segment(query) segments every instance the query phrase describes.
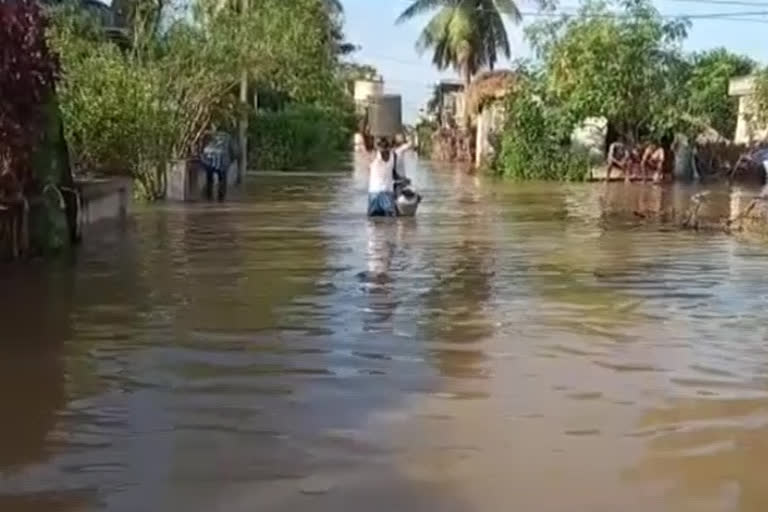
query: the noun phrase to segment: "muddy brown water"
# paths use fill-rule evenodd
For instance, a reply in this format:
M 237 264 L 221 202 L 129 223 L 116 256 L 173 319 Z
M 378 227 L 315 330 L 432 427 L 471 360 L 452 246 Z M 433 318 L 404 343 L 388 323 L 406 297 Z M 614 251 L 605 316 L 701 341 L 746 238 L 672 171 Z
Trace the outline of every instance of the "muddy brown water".
M 0 508 L 3 512 L 332 511 L 724 511 L 761 512 L 768 509 L 768 320 L 768 243 L 713 233 L 693 233 L 629 222 L 608 224 L 601 214 L 607 190 L 585 185 L 502 184 L 423 164 L 413 176 L 426 198 L 416 219 L 374 222 L 365 219 L 364 170 L 252 177 L 246 193 L 225 204 L 168 205 L 139 209 L 127 229 L 90 241 L 71 263 L 2 270 L 0 367 Z M 661 192 L 635 185 L 629 201 L 657 200 Z

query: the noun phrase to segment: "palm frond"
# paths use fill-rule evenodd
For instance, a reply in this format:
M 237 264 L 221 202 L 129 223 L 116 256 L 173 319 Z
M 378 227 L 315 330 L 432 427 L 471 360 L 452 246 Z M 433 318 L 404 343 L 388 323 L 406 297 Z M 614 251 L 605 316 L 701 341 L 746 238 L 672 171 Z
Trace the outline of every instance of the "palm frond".
M 456 4 L 456 0 L 414 0 L 412 4 L 403 11 L 397 19 L 395 23 L 400 24 L 420 15 L 434 10 L 441 7 L 450 7 Z
M 323 0 L 325 7 L 333 14 L 341 14 L 345 11 L 343 5 L 340 0 Z
M 429 11 L 438 10 L 424 28 L 416 44 L 417 51 L 421 54 L 430 49 L 433 53 L 432 59 L 435 66 L 442 70 L 451 66 L 460 72 L 473 74 L 486 67 L 493 69 L 499 57 L 499 52 L 507 58 L 511 56 L 510 43 L 503 18 L 508 18 L 514 23 L 520 23 L 522 15 L 514 0 L 414 0 L 411 4 L 401 15 L 397 22 L 404 21 Z
M 494 11 L 506 15 L 513 23 L 518 24 L 522 21 L 522 14 L 514 0 L 486 0 L 486 3 L 491 3 L 495 7 Z
M 482 22 L 483 34 L 483 40 L 486 50 L 489 54 L 489 59 L 492 68 L 496 60 L 496 51 L 500 50 L 506 58 L 510 58 L 511 54 L 511 48 L 506 29 L 500 12 L 491 12 L 488 16 L 484 17 Z

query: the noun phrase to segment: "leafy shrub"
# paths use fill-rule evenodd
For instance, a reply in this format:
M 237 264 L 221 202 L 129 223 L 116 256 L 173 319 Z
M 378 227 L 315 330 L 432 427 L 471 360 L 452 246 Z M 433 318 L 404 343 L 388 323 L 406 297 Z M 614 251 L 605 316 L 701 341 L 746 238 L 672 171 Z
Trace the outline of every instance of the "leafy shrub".
M 260 111 L 252 117 L 250 124 L 250 158 L 259 169 L 280 170 L 288 170 L 307 167 L 330 161 L 342 151 L 349 149 L 355 125 L 354 113 L 351 109 L 324 107 L 309 105 L 295 104 L 279 111 Z
M 589 168 L 588 156 L 570 150 L 570 137 L 574 124 L 566 112 L 546 101 L 544 93 L 531 80 L 520 84 L 515 94 L 511 95 L 507 103 L 506 123 L 500 138 L 500 147 L 493 165 L 495 172 L 503 176 L 521 180 L 556 180 L 573 181 L 586 179 Z
M 171 158 L 171 114 L 164 97 L 161 80 L 156 71 L 146 66 L 134 66 L 114 45 L 100 44 L 71 60 L 68 52 L 63 52 L 66 75 L 60 90 L 61 107 L 75 166 L 78 170 L 110 175 L 130 175 L 137 180 L 145 196 L 149 198 L 161 197 L 164 192 L 160 175 L 166 161 Z
M 4 55 L 0 62 L 0 173 L 7 166 L 14 174 L 17 181 L 25 188 L 32 177 L 33 155 L 41 140 L 45 118 L 44 106 L 52 93 L 57 72 L 57 64 L 46 43 L 45 34 L 47 19 L 41 12 L 39 4 L 33 0 L 0 0 L 0 46 Z
M 64 8 L 57 13 L 49 38 L 61 57 L 62 77 L 59 93 L 67 136 L 76 170 L 111 175 L 128 175 L 135 179 L 143 196 L 149 199 L 162 198 L 165 193 L 165 169 L 172 160 L 188 156 L 219 105 L 231 96 L 230 90 L 237 79 L 234 70 L 228 75 L 217 64 L 216 46 L 206 45 L 203 37 L 183 27 L 172 27 L 162 40 L 151 40 L 152 52 L 125 51 L 111 42 L 78 11 Z
M 437 129 L 437 123 L 425 120 L 418 123 L 415 129 L 419 143 L 418 152 L 428 159 L 432 154 L 432 137 Z
M 62 59 L 64 76 L 61 87 L 61 100 L 73 156 L 78 170 L 131 175 L 145 196 L 153 200 L 165 196 L 165 169 L 170 162 L 196 153 L 202 134 L 212 120 L 228 126 L 243 113 L 235 95 L 244 69 L 248 71 L 250 83 L 261 83 L 304 103 L 328 105 L 292 113 L 287 124 L 270 115 L 264 121 L 287 134 L 270 140 L 266 145 L 278 161 L 299 157 L 305 158 L 343 146 L 341 141 L 350 138 L 347 102 L 340 85 L 334 77 L 335 63 L 328 31 L 330 21 L 322 2 L 315 0 L 257 0 L 248 13 L 219 8 L 221 3 L 213 0 L 192 0 L 194 19 L 170 18 L 170 26 L 162 31 L 144 30 L 141 20 L 134 20 L 132 47 L 123 51 L 107 40 L 101 29 L 83 21 L 81 14 L 62 8 L 49 38 Z M 273 137 L 265 132 L 260 137 Z

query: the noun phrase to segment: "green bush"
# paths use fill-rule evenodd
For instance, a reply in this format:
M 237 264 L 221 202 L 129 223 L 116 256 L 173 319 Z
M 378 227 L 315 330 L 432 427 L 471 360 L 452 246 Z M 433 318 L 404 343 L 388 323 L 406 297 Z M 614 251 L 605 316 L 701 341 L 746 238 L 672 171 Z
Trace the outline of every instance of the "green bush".
M 349 149 L 355 126 L 355 118 L 352 109 L 295 104 L 279 111 L 260 111 L 252 117 L 250 125 L 250 159 L 259 169 L 272 170 L 290 170 L 309 167 L 331 161 L 338 157 L 341 152 Z
M 271 165 L 302 163 L 344 146 L 351 138 L 352 106 L 335 75 L 337 62 L 328 33 L 331 21 L 324 3 L 317 0 L 254 0 L 248 12 L 219 8 L 221 3 L 214 0 L 191 0 L 191 17 L 167 13 L 163 28 L 145 30 L 143 18 L 134 16 L 131 45 L 123 50 L 108 41 L 102 28 L 71 4 L 56 10 L 49 40 L 61 60 L 63 77 L 58 89 L 67 135 L 77 170 L 129 175 L 137 181 L 139 191 L 150 200 L 164 197 L 166 187 L 164 170 L 170 162 L 196 154 L 204 130 L 215 120 L 220 125 L 231 125 L 243 112 L 236 95 L 244 69 L 250 84 L 262 83 L 300 103 L 326 106 L 291 108 L 283 115 L 273 114 L 255 118 L 256 149 L 267 148 L 261 156 Z
M 66 76 L 59 90 L 62 111 L 68 139 L 75 166 L 79 171 L 110 175 L 128 175 L 136 179 L 144 196 L 150 198 L 162 197 L 164 192 L 161 174 L 165 164 L 171 157 L 173 134 L 167 131 L 172 128 L 171 113 L 163 100 L 162 82 L 152 68 L 135 66 L 111 44 L 95 45 L 80 58 L 69 59 L 70 55 L 63 51 Z
M 507 103 L 507 120 L 500 138 L 500 147 L 492 167 L 494 172 L 505 177 L 522 180 L 548 180 L 577 181 L 585 179 L 589 170 L 589 160 L 587 155 L 572 151 L 570 147 L 570 137 L 574 124 L 565 111 L 547 102 L 543 93 L 532 82 L 525 82 L 520 85 L 515 94 L 511 96 Z
M 419 122 L 419 123 L 415 128 L 418 138 L 419 144 L 418 153 L 428 159 L 432 153 L 432 137 L 437 129 L 437 123 L 424 120 Z
M 124 50 L 106 39 L 103 33 L 78 11 L 66 8 L 55 13 L 53 26 L 48 37 L 60 57 L 63 75 L 57 90 L 63 115 L 66 134 L 76 171 L 109 175 L 125 175 L 135 179 L 141 196 L 148 199 L 164 198 L 166 188 L 165 171 L 170 161 L 186 157 L 192 153 L 199 136 L 219 109 L 232 95 L 230 91 L 237 79 L 234 64 L 226 68 L 221 62 L 225 51 L 207 43 L 204 36 L 182 25 L 171 27 L 163 38 L 147 42 L 153 51 Z

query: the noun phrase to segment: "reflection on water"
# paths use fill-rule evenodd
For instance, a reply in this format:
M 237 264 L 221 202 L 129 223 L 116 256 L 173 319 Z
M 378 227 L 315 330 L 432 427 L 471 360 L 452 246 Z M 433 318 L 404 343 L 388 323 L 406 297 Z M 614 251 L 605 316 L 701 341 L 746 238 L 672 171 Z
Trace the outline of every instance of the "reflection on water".
M 683 188 L 496 183 L 449 168 L 419 167 L 411 175 L 425 198 L 415 219 L 365 219 L 365 162 L 348 171 L 254 176 L 244 197 L 225 204 L 160 205 L 140 210 L 128 230 L 91 241 L 73 264 L 2 276 L 3 341 L 0 350 L 0 511 L 150 511 L 354 510 L 719 511 L 761 512 L 768 507 L 768 494 L 761 484 L 768 423 L 768 324 L 763 320 L 768 298 L 768 251 L 763 244 L 720 235 L 677 232 L 641 222 L 651 212 L 685 210 L 692 190 Z M 734 208 L 728 194 L 712 208 Z

